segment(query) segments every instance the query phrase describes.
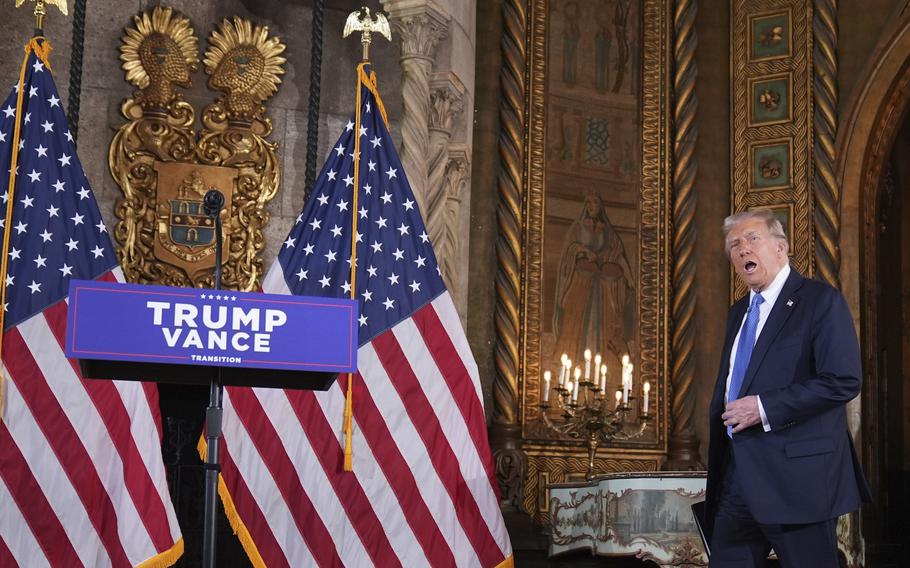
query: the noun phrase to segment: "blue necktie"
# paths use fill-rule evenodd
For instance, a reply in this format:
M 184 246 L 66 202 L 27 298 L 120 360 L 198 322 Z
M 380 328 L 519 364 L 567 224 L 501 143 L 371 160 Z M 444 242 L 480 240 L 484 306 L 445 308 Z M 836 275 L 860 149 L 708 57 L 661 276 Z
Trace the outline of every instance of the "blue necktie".
M 734 364 L 727 396 L 727 401 L 729 402 L 737 399 L 749 364 L 756 339 L 756 333 L 759 320 L 759 306 L 765 301 L 761 294 L 756 294 L 753 298 L 751 304 L 748 308 L 737 346 Z M 728 436 L 732 437 L 732 427 L 728 426 L 727 430 Z

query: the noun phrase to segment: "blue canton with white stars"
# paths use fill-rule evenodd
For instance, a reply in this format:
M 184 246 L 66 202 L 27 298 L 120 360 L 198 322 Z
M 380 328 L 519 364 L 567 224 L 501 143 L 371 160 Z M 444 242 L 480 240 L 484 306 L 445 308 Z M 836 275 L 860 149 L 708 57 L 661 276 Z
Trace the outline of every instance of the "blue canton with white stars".
M 361 345 L 403 320 L 444 292 L 445 288 L 427 232 L 390 135 L 371 91 L 362 86 L 361 127 L 356 132 L 354 116 L 347 124 L 316 181 L 306 204 L 277 256 L 292 294 L 351 298 L 350 268 L 354 180 L 355 137 L 360 137 L 359 190 L 357 209 L 356 296 L 359 302 L 359 341 Z
M 0 229 L 11 225 L 6 282 L 5 328 L 9 329 L 66 297 L 71 279 L 93 279 L 117 266 L 117 260 L 99 210 L 81 166 L 51 72 L 33 52 L 29 59 L 23 87 L 18 163 L 11 220 L 6 218 L 16 111 L 18 83 L 0 108 L 0 172 L 7 174 L 0 177 Z

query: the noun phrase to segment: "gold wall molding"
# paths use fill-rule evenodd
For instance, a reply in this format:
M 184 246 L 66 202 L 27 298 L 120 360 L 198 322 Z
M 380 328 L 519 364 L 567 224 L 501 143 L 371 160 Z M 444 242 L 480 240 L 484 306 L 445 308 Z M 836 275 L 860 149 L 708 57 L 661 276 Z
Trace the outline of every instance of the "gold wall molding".
M 264 209 L 278 191 L 280 180 L 277 145 L 267 139 L 273 127 L 262 103 L 277 91 L 285 60 L 281 55 L 285 48 L 278 38 L 269 36 L 268 29 L 240 18 L 222 21 L 210 35 L 204 61 L 209 88 L 221 94 L 201 111 L 202 129 L 195 131 L 196 110 L 180 96 L 177 87 L 187 88 L 198 65 L 198 41 L 189 20 L 172 9 L 160 6 L 134 17 L 133 26 L 125 29 L 120 52 L 127 81 L 139 89 L 121 104 L 121 112 L 127 122 L 118 129 L 109 148 L 108 166 L 123 194 L 114 207 L 119 221 L 114 232 L 123 271 L 129 281 L 177 286 L 213 286 L 214 232 L 210 221 L 201 212 L 201 198 L 210 187 L 217 187 L 225 194 L 223 286 L 243 290 L 257 289 L 264 268 L 260 254 L 266 243 L 262 231 L 270 216 Z
M 673 221 L 673 239 L 671 371 L 671 413 L 672 424 L 666 468 L 674 470 L 703 469 L 693 425 L 695 402 L 692 391 L 695 375 L 695 328 L 694 317 L 696 304 L 695 281 L 695 221 L 696 197 L 694 192 L 697 167 L 695 155 L 698 133 L 696 118 L 698 100 L 695 91 L 697 68 L 695 57 L 697 38 L 695 27 L 697 4 L 696 0 L 680 0 L 676 3 L 674 15 L 674 66 Z
M 803 274 L 812 275 L 814 271 L 813 181 L 815 177 L 814 163 L 813 64 L 813 0 L 735 0 L 731 10 L 732 174 L 731 212 L 762 208 L 771 208 L 786 226 L 791 246 L 791 264 Z M 746 292 L 731 270 L 731 296 L 736 299 Z
M 840 253 L 839 244 L 841 191 L 835 176 L 834 167 L 836 159 L 835 146 L 837 131 L 838 90 L 837 85 L 837 43 L 838 37 L 836 0 L 815 0 L 815 9 L 813 30 L 814 38 L 814 85 L 815 141 L 814 149 L 815 167 L 814 181 L 816 205 L 814 220 L 816 233 L 815 248 L 815 265 L 817 277 L 839 288 Z

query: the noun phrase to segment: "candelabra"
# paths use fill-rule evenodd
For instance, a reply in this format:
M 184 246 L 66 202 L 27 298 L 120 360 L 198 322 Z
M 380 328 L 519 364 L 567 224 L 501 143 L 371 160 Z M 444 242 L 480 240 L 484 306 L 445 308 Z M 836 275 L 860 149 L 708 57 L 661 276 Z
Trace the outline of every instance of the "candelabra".
M 586 349 L 584 378 L 580 367 L 575 367 L 573 375 L 571 360 L 564 354 L 558 383 L 552 388 L 555 392 L 555 407 L 561 411 L 558 421 L 549 415 L 551 374 L 549 370 L 545 371 L 542 385 L 541 412 L 545 424 L 552 430 L 571 437 L 586 440 L 588 450 L 587 481 L 594 477 L 594 459 L 599 446 L 615 440 L 629 440 L 642 437 L 652 417 L 649 413 L 650 384 L 646 381 L 642 386 L 643 398 L 636 426 L 630 418 L 635 406 L 636 397 L 631 394 L 633 367 L 627 355 L 622 358 L 622 383 L 613 400 L 606 395 L 607 365 L 600 365 L 601 358 L 599 354 L 595 357 L 594 378 L 592 382 L 590 373 L 591 351 Z

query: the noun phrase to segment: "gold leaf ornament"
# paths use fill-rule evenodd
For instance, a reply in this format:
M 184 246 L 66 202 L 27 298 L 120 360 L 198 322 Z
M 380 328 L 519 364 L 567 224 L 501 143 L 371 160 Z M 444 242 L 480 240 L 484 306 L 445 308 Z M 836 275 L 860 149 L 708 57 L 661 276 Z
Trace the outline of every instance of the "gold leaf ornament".
M 269 37 L 268 26 L 253 25 L 250 21 L 235 17 L 232 21 L 226 19 L 212 32 L 204 59 L 206 73 L 210 75 L 208 87 L 226 93 L 225 106 L 230 117 L 250 121 L 262 112 L 261 104 L 276 92 L 280 83 L 280 77 L 284 72 L 282 65 L 287 60 L 281 56 L 286 47 L 277 37 Z
M 151 13 L 145 12 L 134 17 L 134 27 L 126 27 L 120 48 L 122 67 L 126 74 L 126 80 L 141 90 L 140 102 L 144 108 L 164 108 L 179 96 L 173 86 L 190 87 L 191 75 L 198 68 L 198 40 L 188 19 L 171 8 L 158 6 Z

